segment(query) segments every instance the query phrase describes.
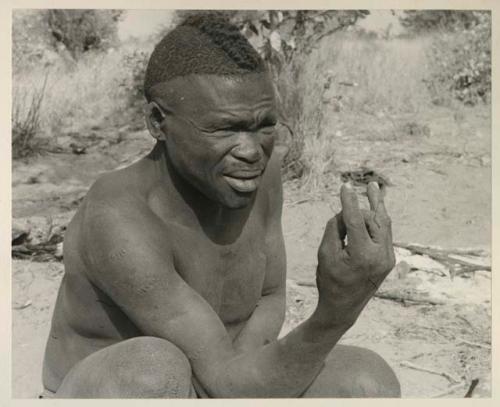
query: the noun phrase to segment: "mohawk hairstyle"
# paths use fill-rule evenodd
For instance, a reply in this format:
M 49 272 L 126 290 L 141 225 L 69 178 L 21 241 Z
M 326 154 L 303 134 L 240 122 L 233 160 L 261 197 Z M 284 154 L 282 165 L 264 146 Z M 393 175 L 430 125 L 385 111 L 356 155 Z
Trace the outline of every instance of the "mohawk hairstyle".
M 235 25 L 231 24 L 227 19 L 219 13 L 203 13 L 187 17 L 182 23 L 164 37 L 157 45 L 152 53 L 146 70 L 144 88 L 146 99 L 150 100 L 150 88 L 156 84 L 167 81 L 178 76 L 193 74 L 241 75 L 254 72 L 265 72 L 265 66 L 263 60 Z

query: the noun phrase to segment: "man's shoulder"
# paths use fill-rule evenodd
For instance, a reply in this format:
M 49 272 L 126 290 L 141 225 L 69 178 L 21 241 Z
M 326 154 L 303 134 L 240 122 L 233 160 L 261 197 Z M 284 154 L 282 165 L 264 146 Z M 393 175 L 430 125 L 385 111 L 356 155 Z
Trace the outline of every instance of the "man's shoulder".
M 116 170 L 102 174 L 92 185 L 89 190 L 86 199 L 89 201 L 98 202 L 103 202 L 111 199 L 115 199 L 127 195 L 133 194 L 134 190 L 130 188 L 130 178 L 128 175 L 129 170 L 126 168 L 124 169 Z
M 143 201 L 144 190 L 145 181 L 140 179 L 145 177 L 133 165 L 125 168 L 108 172 L 100 176 L 91 186 L 85 198 L 86 208 L 86 212 L 93 212 L 97 210 L 104 211 L 111 209 L 115 212 L 126 209 L 132 209 L 143 210 L 139 202 Z
M 125 259 L 132 261 L 129 257 L 131 253 L 137 253 L 137 259 L 141 258 L 141 251 L 145 253 L 149 251 L 165 253 L 169 252 L 168 228 L 156 215 L 151 209 L 140 191 L 129 189 L 130 185 L 115 173 L 111 173 L 99 178 L 90 189 L 85 200 L 78 231 L 81 247 L 89 260 L 89 264 L 95 267 L 108 266 L 110 261 L 116 263 Z
M 145 222 L 151 217 L 151 210 L 145 202 L 142 192 L 135 184 L 132 179 L 130 172 L 126 170 L 119 170 L 104 174 L 96 180 L 89 190 L 82 205 L 81 212 L 81 217 L 88 236 L 92 238 L 98 238 L 106 237 L 108 233 L 118 228 L 124 231 L 128 228 L 133 228 L 135 223 L 130 220 Z

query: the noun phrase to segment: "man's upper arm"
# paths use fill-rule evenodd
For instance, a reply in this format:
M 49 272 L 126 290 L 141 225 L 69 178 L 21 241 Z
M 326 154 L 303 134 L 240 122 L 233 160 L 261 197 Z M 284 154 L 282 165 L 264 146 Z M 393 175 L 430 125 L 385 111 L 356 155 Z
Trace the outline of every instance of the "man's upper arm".
M 99 207 L 86 217 L 87 251 L 90 266 L 89 277 L 91 281 L 108 294 L 145 335 L 155 336 L 169 340 L 183 350 L 201 381 L 208 376 L 211 367 L 233 355 L 233 348 L 224 326 L 209 304 L 195 291 L 185 283 L 175 270 L 173 256 L 163 223 L 150 210 L 141 210 L 134 204 L 126 203 L 116 210 L 116 204 L 111 208 L 105 205 Z

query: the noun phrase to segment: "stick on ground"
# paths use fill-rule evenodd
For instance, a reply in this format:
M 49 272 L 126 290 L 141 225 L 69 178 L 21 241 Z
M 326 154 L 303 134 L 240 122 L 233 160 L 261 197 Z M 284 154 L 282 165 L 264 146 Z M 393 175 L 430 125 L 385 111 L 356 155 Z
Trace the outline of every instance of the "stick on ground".
M 486 349 L 491 350 L 491 346 L 487 344 L 478 343 L 476 342 L 472 342 L 462 338 L 459 338 L 459 343 L 463 343 L 474 347 L 478 347 Z
M 460 381 L 461 380 L 448 373 L 443 371 L 439 371 L 412 363 L 408 361 L 403 361 L 399 363 L 401 366 L 420 371 L 426 372 L 432 374 L 438 375 L 444 377 L 448 380 L 453 383 L 459 383 Z
M 465 387 L 465 383 L 459 383 L 449 387 L 449 388 L 445 390 L 430 396 L 430 398 L 438 398 L 446 396 L 456 391 Z

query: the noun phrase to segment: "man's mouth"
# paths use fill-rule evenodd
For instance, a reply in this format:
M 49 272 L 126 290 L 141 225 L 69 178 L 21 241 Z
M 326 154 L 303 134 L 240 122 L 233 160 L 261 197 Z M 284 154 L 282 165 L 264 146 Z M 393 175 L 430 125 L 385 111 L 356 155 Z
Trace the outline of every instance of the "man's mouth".
M 258 187 L 260 182 L 262 171 L 237 171 L 230 174 L 222 174 L 227 183 L 235 190 L 239 192 L 245 193 L 249 193 L 255 191 Z

